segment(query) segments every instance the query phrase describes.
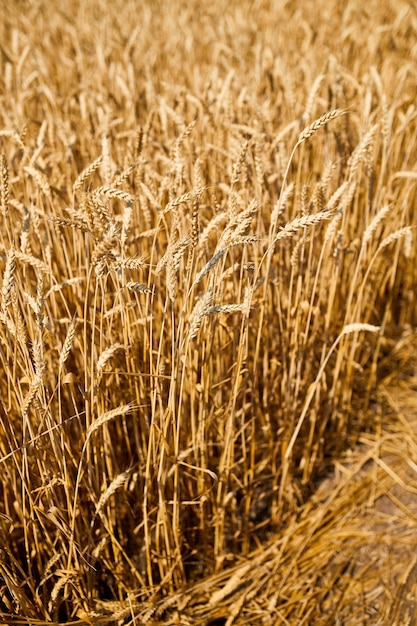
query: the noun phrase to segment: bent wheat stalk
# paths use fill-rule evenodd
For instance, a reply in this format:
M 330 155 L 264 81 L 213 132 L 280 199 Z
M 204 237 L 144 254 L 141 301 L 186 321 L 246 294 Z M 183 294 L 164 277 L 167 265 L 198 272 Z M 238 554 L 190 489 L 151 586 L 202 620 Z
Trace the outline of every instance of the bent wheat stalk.
M 294 446 L 306 417 L 312 401 L 317 389 L 318 384 L 321 378 L 329 360 L 332 354 L 337 347 L 342 338 L 348 334 L 360 332 L 370 332 L 375 333 L 380 331 L 380 326 L 357 322 L 349 324 L 345 326 L 330 348 L 323 362 L 313 383 L 311 384 L 305 400 L 304 406 L 285 452 L 282 470 L 281 482 L 279 492 L 279 502 L 282 502 L 284 492 L 288 474 L 289 466 Z

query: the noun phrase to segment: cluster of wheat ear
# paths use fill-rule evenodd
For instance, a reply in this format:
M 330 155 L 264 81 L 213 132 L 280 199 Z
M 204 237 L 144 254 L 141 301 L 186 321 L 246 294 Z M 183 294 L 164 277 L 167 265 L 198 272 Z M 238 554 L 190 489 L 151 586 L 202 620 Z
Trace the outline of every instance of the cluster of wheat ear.
M 339 1 L 330 26 L 316 24 L 325 0 L 287 3 L 216 1 L 212 7 L 197 3 L 74 2 L 19 1 L 0 7 L 0 271 L 1 277 L 0 328 L 0 622 L 22 624 L 93 622 L 108 615 L 113 602 L 127 601 L 123 615 L 114 608 L 111 623 L 141 614 L 141 623 L 151 623 L 153 602 L 168 601 L 192 582 L 223 573 L 285 529 L 287 520 L 306 505 L 321 474 L 366 429 L 379 428 L 370 416 L 381 360 L 393 329 L 416 323 L 415 182 L 415 72 L 404 51 L 415 29 L 405 8 L 394 18 L 378 5 L 377 27 L 372 32 L 379 41 L 358 48 L 357 37 L 363 38 L 359 0 L 352 0 L 350 12 Z M 227 602 L 228 585 L 213 594 L 209 608 Z M 269 609 L 278 621 L 281 598 Z M 282 22 L 289 28 L 278 36 Z

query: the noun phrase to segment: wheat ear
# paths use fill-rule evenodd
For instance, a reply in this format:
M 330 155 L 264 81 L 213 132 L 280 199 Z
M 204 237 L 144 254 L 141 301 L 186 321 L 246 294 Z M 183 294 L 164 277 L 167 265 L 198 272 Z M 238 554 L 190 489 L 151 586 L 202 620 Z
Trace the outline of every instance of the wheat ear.
M 75 336 L 76 322 L 76 317 L 74 316 L 70 324 L 63 346 L 60 354 L 59 363 L 59 369 L 60 371 L 67 360 L 72 348 L 73 342 Z
M 104 424 L 107 423 L 117 417 L 126 415 L 133 410 L 133 404 L 126 404 L 113 409 L 101 414 L 90 426 L 87 431 L 84 446 L 84 450 L 92 434 L 100 427 Z
M 15 283 L 14 276 L 16 268 L 15 259 L 15 251 L 12 247 L 8 252 L 7 257 L 6 264 L 3 276 L 2 295 L 2 309 L 4 314 L 6 309 L 12 301 L 11 294 L 14 288 Z
M 310 138 L 313 134 L 332 120 L 339 117 L 345 113 L 345 109 L 335 109 L 324 114 L 319 118 L 314 121 L 301 132 L 298 139 L 297 144 L 298 145 L 305 141 L 306 139 Z
M 111 482 L 109 486 L 106 490 L 101 496 L 97 505 L 95 513 L 100 514 L 109 498 L 121 487 L 125 484 L 128 479 L 130 475 L 130 471 L 125 471 L 120 474 Z
M 88 166 L 82 171 L 76 179 L 73 185 L 73 192 L 75 193 L 79 188 L 83 186 L 84 182 L 98 169 L 103 159 L 102 155 L 101 155 L 96 159 Z
M 9 202 L 9 180 L 7 162 L 5 155 L 2 153 L 0 156 L 0 206 L 3 217 L 7 217 Z

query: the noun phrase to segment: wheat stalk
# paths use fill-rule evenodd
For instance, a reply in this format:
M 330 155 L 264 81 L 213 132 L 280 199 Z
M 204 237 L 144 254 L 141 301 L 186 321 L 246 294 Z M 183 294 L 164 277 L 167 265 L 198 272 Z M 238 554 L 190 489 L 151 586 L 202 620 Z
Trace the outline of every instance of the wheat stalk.
M 365 323 L 358 322 L 345 325 L 341 332 L 336 339 L 328 351 L 327 354 L 322 362 L 314 382 L 310 386 L 302 410 L 285 451 L 281 482 L 280 497 L 283 498 L 283 490 L 286 484 L 289 467 L 289 462 L 293 452 L 294 447 L 303 425 L 320 380 L 321 379 L 331 356 L 343 337 L 348 334 L 360 332 L 368 332 L 375 333 L 380 331 L 381 327 Z

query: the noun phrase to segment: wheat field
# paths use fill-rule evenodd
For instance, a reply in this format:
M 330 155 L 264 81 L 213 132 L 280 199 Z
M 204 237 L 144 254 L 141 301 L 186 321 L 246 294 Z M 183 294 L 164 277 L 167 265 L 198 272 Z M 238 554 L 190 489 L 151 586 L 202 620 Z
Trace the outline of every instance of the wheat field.
M 417 511 L 392 494 L 398 509 L 371 519 L 379 497 L 388 498 L 392 485 L 416 495 L 417 439 L 414 426 L 417 268 L 415 238 L 417 165 L 417 9 L 412 1 L 240 0 L 188 1 L 20 0 L 0 3 L 0 477 L 0 623 L 39 626 L 46 624 L 202 625 L 412 624 L 417 614 L 409 587 L 417 571 L 412 559 Z M 389 560 L 382 561 L 372 543 L 397 546 Z

